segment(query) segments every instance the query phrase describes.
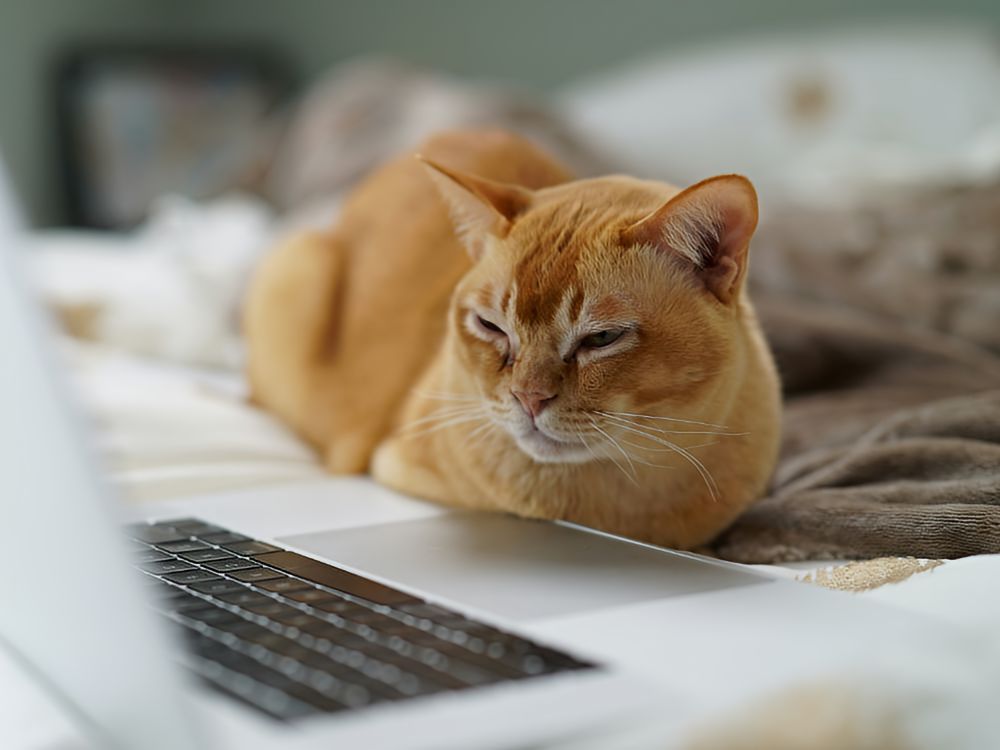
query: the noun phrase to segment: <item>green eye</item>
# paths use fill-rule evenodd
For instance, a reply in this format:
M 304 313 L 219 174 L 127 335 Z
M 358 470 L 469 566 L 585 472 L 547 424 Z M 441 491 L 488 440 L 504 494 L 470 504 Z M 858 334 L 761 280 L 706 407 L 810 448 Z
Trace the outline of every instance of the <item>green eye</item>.
M 608 346 L 618 340 L 623 334 L 624 330 L 604 330 L 589 335 L 580 340 L 580 346 L 587 348 L 602 348 Z

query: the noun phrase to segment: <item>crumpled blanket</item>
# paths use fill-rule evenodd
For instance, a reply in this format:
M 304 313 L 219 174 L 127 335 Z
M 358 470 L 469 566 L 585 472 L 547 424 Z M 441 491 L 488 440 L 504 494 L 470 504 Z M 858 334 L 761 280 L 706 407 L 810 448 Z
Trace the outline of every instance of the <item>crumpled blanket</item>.
M 1000 357 L 961 340 L 923 329 L 909 328 L 881 317 L 824 307 L 800 298 L 775 299 L 758 289 L 756 300 L 760 317 L 778 363 L 786 399 L 782 453 L 769 495 L 754 505 L 714 542 L 711 551 L 723 558 L 748 563 L 903 556 L 939 559 L 1000 552 Z
M 756 284 L 772 293 L 791 294 L 837 306 L 848 305 L 882 317 L 952 335 L 1000 353 L 1000 176 L 995 180 L 954 185 L 918 185 L 890 190 L 866 191 L 822 199 L 816 196 L 769 204 L 754 241 L 752 270 Z

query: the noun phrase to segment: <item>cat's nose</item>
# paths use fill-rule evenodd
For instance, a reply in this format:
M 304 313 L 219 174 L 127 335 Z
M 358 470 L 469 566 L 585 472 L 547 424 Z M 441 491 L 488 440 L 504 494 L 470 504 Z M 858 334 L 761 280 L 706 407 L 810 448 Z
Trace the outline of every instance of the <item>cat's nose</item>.
M 514 396 L 532 419 L 536 418 L 551 402 L 555 400 L 557 394 L 535 391 L 511 390 Z

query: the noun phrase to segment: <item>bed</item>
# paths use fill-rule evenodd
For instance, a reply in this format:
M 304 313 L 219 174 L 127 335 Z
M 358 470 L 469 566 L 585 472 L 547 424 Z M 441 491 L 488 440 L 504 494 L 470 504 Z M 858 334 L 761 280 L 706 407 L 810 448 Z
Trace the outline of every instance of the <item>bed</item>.
M 1000 596 L 1000 514 L 1000 189 L 1000 104 L 1000 63 L 993 42 L 975 29 L 928 36 L 926 30 L 885 40 L 869 34 L 776 45 L 755 41 L 718 55 L 709 50 L 648 61 L 569 88 L 528 118 L 519 98 L 381 63 L 337 71 L 305 99 L 275 168 L 270 202 L 235 195 L 207 204 L 167 200 L 144 227 L 126 236 L 62 231 L 33 234 L 30 253 L 39 287 L 64 327 L 61 350 L 92 423 L 102 457 L 123 499 L 135 503 L 267 485 L 292 487 L 325 476 L 315 454 L 281 424 L 249 404 L 240 368 L 239 303 L 246 276 L 266 247 L 291 228 L 328 223 L 349 183 L 378 159 L 445 125 L 496 122 L 531 132 L 584 174 L 614 168 L 690 181 L 711 170 L 750 172 L 767 195 L 752 283 L 785 379 L 788 402 L 785 455 L 773 493 L 707 551 L 804 582 L 846 591 L 954 625 L 955 640 L 919 664 L 884 666 L 863 680 L 858 674 L 818 675 L 814 686 L 794 686 L 690 740 L 690 747 L 797 747 L 768 732 L 832 707 L 857 733 L 872 706 L 859 704 L 858 695 L 873 696 L 910 747 L 935 747 L 944 732 L 952 747 L 1000 746 L 981 696 L 1000 694 Z M 338 101 L 388 92 L 399 109 L 390 129 L 360 135 L 365 123 L 335 135 L 326 167 L 309 161 L 317 121 L 337 119 Z M 875 101 L 901 70 L 928 71 L 921 94 Z M 961 538 L 936 547 L 942 518 L 966 519 L 975 518 Z M 659 741 L 653 724 L 609 739 L 644 746 Z M 827 747 L 845 747 L 842 723 L 816 721 Z M 891 475 L 915 440 L 925 452 L 912 473 Z M 432 115 L 407 97 L 431 90 L 448 93 Z M 938 482 L 920 503 L 900 502 L 916 481 Z M 958 440 L 965 442 L 942 485 L 939 468 Z M 927 105 L 929 95 L 946 97 L 952 117 L 928 123 L 944 107 Z M 827 382 L 830 369 L 859 375 L 850 386 Z M 681 114 L 666 105 L 693 92 L 690 106 Z M 843 523 L 851 514 L 875 519 L 863 529 Z M 701 133 L 730 134 L 721 150 Z

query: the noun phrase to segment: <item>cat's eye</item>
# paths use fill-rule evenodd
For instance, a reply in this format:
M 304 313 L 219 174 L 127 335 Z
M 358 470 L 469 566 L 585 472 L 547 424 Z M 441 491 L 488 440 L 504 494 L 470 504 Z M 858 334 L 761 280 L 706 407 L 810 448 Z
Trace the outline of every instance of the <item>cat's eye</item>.
M 477 316 L 477 322 L 484 328 L 492 332 L 502 334 L 506 333 L 500 327 L 486 319 L 481 316 Z
M 594 349 L 606 347 L 618 340 L 622 336 L 625 331 L 621 330 L 608 329 L 594 333 L 584 337 L 580 341 L 580 346 L 585 348 Z

